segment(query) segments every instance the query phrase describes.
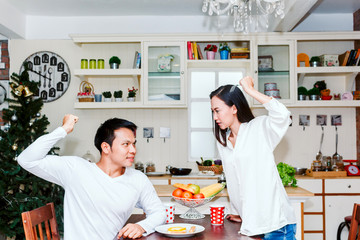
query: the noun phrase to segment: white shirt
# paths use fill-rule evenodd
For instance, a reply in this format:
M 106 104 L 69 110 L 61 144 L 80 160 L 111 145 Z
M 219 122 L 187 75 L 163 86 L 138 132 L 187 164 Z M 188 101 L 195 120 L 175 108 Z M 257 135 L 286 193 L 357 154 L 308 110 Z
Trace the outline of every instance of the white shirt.
M 218 141 L 217 144 L 220 155 L 223 162 L 231 205 L 234 211 L 242 218 L 241 233 L 250 236 L 267 233 L 278 229 L 288 224 L 296 223 L 296 217 L 280 178 L 274 159 L 273 151 L 287 130 L 290 123 L 290 113 L 285 106 L 273 98 L 270 102 L 264 104 L 264 107 L 269 111 L 269 116 L 259 116 L 247 123 L 242 123 L 241 122 L 234 149 L 231 142 L 227 140 L 227 147 L 222 146 Z
M 156 226 L 164 223 L 166 217 L 165 210 L 152 185 L 148 178 L 142 173 L 132 168 L 126 168 L 125 173 L 119 177 L 111 178 L 99 168 L 95 163 L 91 163 L 79 157 L 71 156 L 65 156 L 61 157 L 53 155 L 46 155 L 56 142 L 66 136 L 66 132 L 61 126 L 52 132 L 39 138 L 19 155 L 18 160 L 19 164 L 25 169 L 39 177 L 62 186 L 65 190 L 64 207 L 64 239 L 70 240 L 77 239 L 95 239 L 112 240 L 124 225 L 131 214 L 135 206 L 143 209 L 146 214 L 147 218 L 137 223 L 149 234 L 154 231 Z

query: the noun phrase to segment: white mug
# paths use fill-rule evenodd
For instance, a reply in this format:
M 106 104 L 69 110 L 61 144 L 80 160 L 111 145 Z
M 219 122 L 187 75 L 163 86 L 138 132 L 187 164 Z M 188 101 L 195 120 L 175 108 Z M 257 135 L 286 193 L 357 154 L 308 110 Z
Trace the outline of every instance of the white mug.
M 174 222 L 175 210 L 175 204 L 173 203 L 165 203 L 164 206 L 165 206 L 166 214 L 166 223 L 172 223 Z

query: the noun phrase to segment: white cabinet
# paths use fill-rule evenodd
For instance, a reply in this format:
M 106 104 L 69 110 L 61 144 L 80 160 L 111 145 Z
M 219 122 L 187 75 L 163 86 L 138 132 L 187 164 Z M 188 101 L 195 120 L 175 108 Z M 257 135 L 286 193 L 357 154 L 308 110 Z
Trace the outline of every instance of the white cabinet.
M 185 47 L 184 49 L 185 42 L 145 42 L 144 45 L 144 91 L 144 104 L 151 106 L 181 106 L 185 107 L 187 103 L 185 89 L 186 89 L 185 76 Z
M 352 214 L 353 207 L 354 203 L 360 203 L 360 178 L 353 178 L 350 177 L 346 178 L 322 179 L 298 179 L 298 186 L 310 190 L 316 195 L 304 203 L 304 225 L 305 239 L 324 239 L 331 240 L 336 239 L 337 229 L 340 223 L 344 221 L 344 217 Z M 347 231 L 345 228 L 342 239 L 347 239 L 346 235 Z
M 336 239 L 337 229 L 340 223 L 344 221 L 344 217 L 352 214 L 354 203 L 360 203 L 360 196 L 348 196 L 340 195 L 338 196 L 325 196 L 325 204 L 326 220 L 325 218 L 326 226 L 326 239 L 330 240 L 332 239 Z M 346 233 L 348 229 L 344 228 L 342 236 L 343 240 L 347 239 Z
M 360 106 L 359 101 L 349 100 L 334 100 L 334 94 L 340 94 L 341 97 L 346 92 L 350 93 L 355 90 L 355 77 L 360 71 L 360 66 L 341 66 L 341 62 L 339 66 L 333 66 L 329 67 L 325 66 L 315 67 L 306 67 L 301 64 L 297 65 L 296 70 L 297 77 L 296 86 L 296 90 L 300 85 L 308 89 L 314 88 L 314 84 L 318 81 L 325 80 L 328 89 L 330 89 L 332 98 L 331 100 L 305 100 L 300 101 L 296 99 L 294 106 L 305 107 L 351 107 Z M 354 48 L 354 41 L 360 38 L 354 34 L 332 34 L 332 35 L 324 33 L 318 36 L 312 36 L 306 35 L 306 38 L 301 38 L 297 39 L 297 54 L 304 53 L 309 56 L 310 59 L 315 56 L 328 55 L 339 55 Z
M 255 48 L 255 55 L 258 61 L 254 61 L 255 69 L 255 87 L 261 92 L 267 95 L 270 95 L 276 98 L 285 104 L 290 104 L 295 101 L 294 67 L 295 60 L 294 51 L 294 40 L 283 41 L 285 40 L 263 41 L 259 40 Z M 254 105 L 259 105 L 261 104 L 254 99 Z M 272 87 L 268 88 L 270 83 Z
M 331 95 L 354 91 L 356 75 L 360 72 L 360 66 L 320 67 L 311 67 L 297 66 L 297 54 L 302 53 L 308 54 L 309 58 L 325 54 L 338 55 L 355 48 L 354 41 L 360 39 L 360 32 L 326 33 L 262 33 L 240 36 L 236 34 L 227 34 L 219 36 L 218 34 L 164 35 L 97 35 L 93 36 L 81 35 L 72 35 L 73 42 L 81 46 L 81 58 L 92 59 L 104 59 L 106 68 L 108 67 L 108 60 L 111 56 L 116 55 L 122 60 L 119 71 L 96 70 L 86 71 L 80 69 L 80 57 L 78 60 L 79 68 L 74 70 L 75 75 L 94 84 L 96 92 L 100 94 L 102 90 L 110 90 L 114 88 L 122 88 L 126 97 L 128 88 L 134 87 L 140 89 L 135 103 L 76 103 L 74 108 L 108 108 L 112 107 L 127 108 L 187 108 L 187 77 L 186 73 L 189 68 L 227 69 L 236 68 L 242 68 L 247 75 L 255 76 L 255 87 L 261 92 L 265 92 L 265 83 L 276 83 L 276 90 L 279 90 L 280 101 L 289 107 L 360 107 L 360 101 L 350 100 L 312 100 L 298 101 L 297 88 L 302 85 L 308 89 L 312 88 L 315 82 L 325 80 L 327 88 L 331 90 Z M 222 60 L 217 56 L 214 61 L 204 58 L 200 60 L 186 60 L 188 41 L 196 41 L 201 51 L 205 54 L 203 50 L 207 44 L 218 44 L 228 41 L 230 48 L 248 48 L 250 58 Z M 133 69 L 134 57 L 136 50 L 142 54 L 141 69 Z M 171 58 L 169 67 L 158 68 L 162 55 L 164 61 Z M 264 69 L 262 59 L 271 58 L 271 66 Z M 251 105 L 255 107 L 263 107 L 255 100 Z M 259 72 L 259 59 L 261 68 Z

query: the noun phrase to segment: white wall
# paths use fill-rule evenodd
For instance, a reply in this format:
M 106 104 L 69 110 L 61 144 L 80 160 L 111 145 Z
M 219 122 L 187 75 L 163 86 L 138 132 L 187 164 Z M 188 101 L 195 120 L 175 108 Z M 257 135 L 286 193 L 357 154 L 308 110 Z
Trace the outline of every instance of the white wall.
M 138 153 L 136 157 L 136 161 L 146 162 L 151 161 L 155 162 L 157 171 L 165 171 L 165 166 L 170 164 L 179 167 L 197 167 L 192 163 L 187 163 L 187 109 L 111 109 L 92 109 L 88 110 L 74 109 L 74 104 L 81 80 L 72 74 L 71 79 L 70 86 L 64 95 L 55 101 L 44 104 L 42 112 L 49 118 L 50 125 L 47 130 L 50 131 L 61 125 L 63 116 L 68 113 L 76 114 L 80 119 L 74 131 L 66 139 L 59 142 L 60 152 L 61 155 L 72 155 L 83 156 L 88 149 L 98 160 L 99 156 L 98 151 L 94 146 L 93 140 L 97 129 L 101 123 L 110 118 L 116 117 L 123 118 L 132 121 L 138 125 L 137 140 L 137 147 Z M 10 72 L 19 72 L 21 64 L 28 56 L 37 51 L 52 51 L 63 57 L 71 70 L 80 68 L 80 59 L 85 56 L 90 58 L 91 54 L 90 49 L 76 45 L 70 40 L 9 40 L 9 47 L 10 55 L 12 60 Z M 117 78 L 108 81 L 96 80 L 91 80 L 95 88 L 95 92 L 100 93 L 105 90 L 116 91 L 119 85 L 124 92 L 133 85 L 122 85 Z M 164 141 L 159 138 L 159 127 L 171 127 L 171 138 Z M 150 139 L 149 144 L 143 136 L 143 127 L 154 127 L 154 139 Z M 133 51 L 130 56 L 122 55 L 122 65 L 129 61 L 133 64 Z

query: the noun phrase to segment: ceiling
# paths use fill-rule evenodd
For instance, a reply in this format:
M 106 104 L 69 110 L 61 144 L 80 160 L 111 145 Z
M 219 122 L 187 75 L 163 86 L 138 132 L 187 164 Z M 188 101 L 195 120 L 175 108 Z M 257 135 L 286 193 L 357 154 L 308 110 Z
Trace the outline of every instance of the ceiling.
M 149 16 L 153 15 L 174 16 L 190 16 L 203 15 L 201 9 L 203 0 L 118 0 L 34 0 L 6 0 L 12 5 L 22 12 L 27 15 L 48 16 L 133 16 L 138 15 Z M 360 9 L 360 0 L 319 0 L 311 10 L 311 13 L 327 14 L 346 13 L 352 13 L 359 9 Z

